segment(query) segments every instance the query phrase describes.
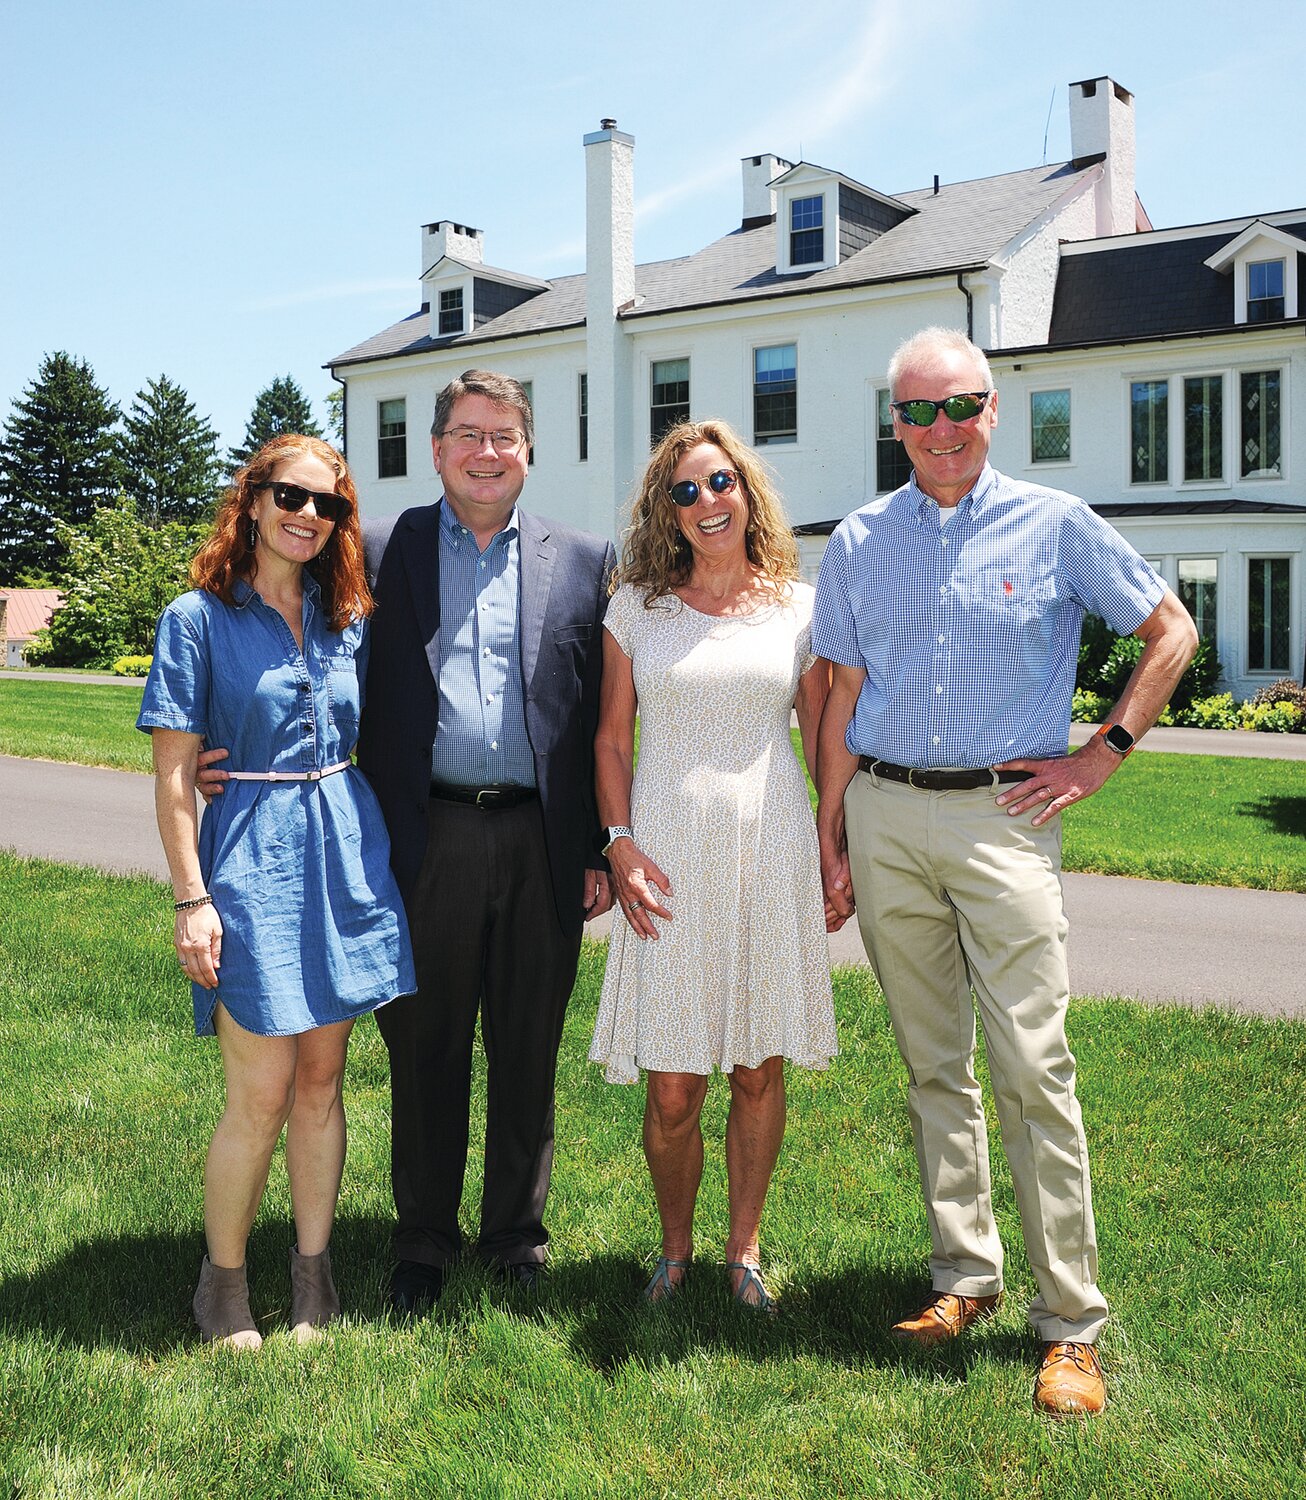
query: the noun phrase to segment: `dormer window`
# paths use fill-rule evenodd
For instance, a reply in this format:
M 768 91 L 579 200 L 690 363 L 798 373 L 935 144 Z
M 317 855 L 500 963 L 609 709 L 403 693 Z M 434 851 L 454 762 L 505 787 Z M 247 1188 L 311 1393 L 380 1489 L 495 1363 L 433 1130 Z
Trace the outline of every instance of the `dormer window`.
M 1246 266 L 1247 284 L 1247 322 L 1252 323 L 1282 320 L 1285 316 L 1285 261 L 1280 260 L 1249 261 Z
M 452 289 L 439 291 L 439 318 L 438 331 L 440 336 L 460 334 L 464 331 L 464 313 L 463 290 L 460 286 Z
M 793 199 L 790 203 L 790 265 L 795 266 L 821 263 L 825 260 L 824 221 L 824 196 L 818 195 Z

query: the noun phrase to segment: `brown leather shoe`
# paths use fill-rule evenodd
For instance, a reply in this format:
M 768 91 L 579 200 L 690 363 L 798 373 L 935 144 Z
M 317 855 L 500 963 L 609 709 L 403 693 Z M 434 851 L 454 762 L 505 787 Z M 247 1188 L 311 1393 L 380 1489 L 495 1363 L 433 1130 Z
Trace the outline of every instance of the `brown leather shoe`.
M 1053 1416 L 1098 1414 L 1105 1408 L 1106 1398 L 1102 1367 L 1094 1345 L 1086 1342 L 1060 1341 L 1045 1344 L 1041 1367 L 1034 1386 L 1033 1400 L 1036 1408 Z
M 1001 1303 L 1001 1293 L 976 1297 L 952 1293 L 936 1293 L 932 1301 L 915 1316 L 898 1322 L 891 1329 L 892 1336 L 924 1344 L 940 1343 L 957 1337 L 974 1323 L 991 1317 Z

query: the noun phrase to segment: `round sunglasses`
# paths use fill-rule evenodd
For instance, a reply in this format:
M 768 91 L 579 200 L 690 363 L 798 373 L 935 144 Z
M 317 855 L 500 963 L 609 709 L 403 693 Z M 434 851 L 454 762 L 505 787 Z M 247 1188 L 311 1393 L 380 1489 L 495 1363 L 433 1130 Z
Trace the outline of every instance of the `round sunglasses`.
M 738 482 L 737 472 L 727 468 L 721 468 L 696 480 L 683 480 L 672 485 L 667 492 L 677 506 L 687 508 L 698 502 L 704 485 L 715 495 L 721 496 L 731 494 Z
M 890 402 L 891 406 L 907 425 L 926 428 L 934 423 L 941 409 L 952 423 L 961 423 L 975 419 L 984 408 L 992 392 L 988 391 L 955 394 L 941 401 L 921 399 Z
M 334 524 L 344 518 L 349 512 L 350 502 L 344 497 L 332 492 L 315 492 L 293 483 L 274 481 L 269 481 L 257 488 L 271 489 L 274 503 L 278 509 L 293 514 L 300 512 L 311 498 L 317 516 Z

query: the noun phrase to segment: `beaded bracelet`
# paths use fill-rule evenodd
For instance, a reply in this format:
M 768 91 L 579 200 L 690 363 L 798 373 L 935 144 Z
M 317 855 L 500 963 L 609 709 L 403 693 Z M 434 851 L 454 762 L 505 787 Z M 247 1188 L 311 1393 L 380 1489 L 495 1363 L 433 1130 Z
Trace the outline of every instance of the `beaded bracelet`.
M 205 894 L 195 898 L 175 902 L 174 909 L 178 913 L 194 909 L 213 902 L 210 894 Z

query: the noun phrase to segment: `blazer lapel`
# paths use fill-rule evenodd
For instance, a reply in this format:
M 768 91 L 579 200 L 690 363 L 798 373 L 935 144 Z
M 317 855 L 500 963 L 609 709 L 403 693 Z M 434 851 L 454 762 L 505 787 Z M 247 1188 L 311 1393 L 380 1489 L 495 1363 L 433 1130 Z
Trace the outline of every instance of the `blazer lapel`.
M 439 538 L 439 509 L 437 505 L 410 513 L 405 518 L 406 531 L 402 552 L 420 635 L 433 681 L 438 685 L 440 666 Z
M 519 510 L 520 526 L 519 564 L 520 569 L 519 641 L 524 686 L 528 696 L 538 660 L 557 550 L 556 546 L 548 541 L 549 528 L 532 516 Z

